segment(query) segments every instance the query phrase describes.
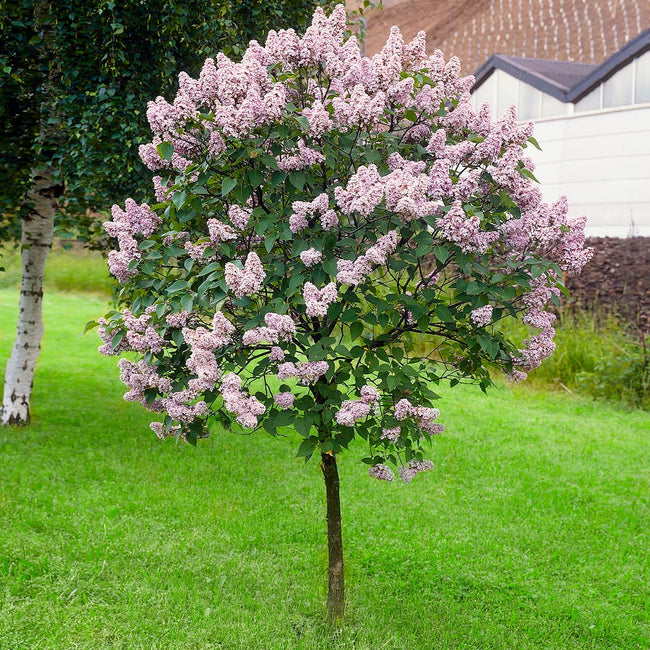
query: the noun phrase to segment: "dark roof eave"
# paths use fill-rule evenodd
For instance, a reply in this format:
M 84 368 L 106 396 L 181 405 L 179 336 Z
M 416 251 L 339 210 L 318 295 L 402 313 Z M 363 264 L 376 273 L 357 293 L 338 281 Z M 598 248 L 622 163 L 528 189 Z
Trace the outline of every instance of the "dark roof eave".
M 495 69 L 499 69 L 516 78 L 565 103 L 576 102 L 609 77 L 635 57 L 650 49 L 650 29 L 646 29 L 626 44 L 617 52 L 600 65 L 587 74 L 570 88 L 566 88 L 538 73 L 534 74 L 527 70 L 513 63 L 512 59 L 508 56 L 496 54 L 491 56 L 475 73 L 475 83 L 472 90 L 477 90 Z
M 492 56 L 475 72 L 475 83 L 472 90 L 477 89 L 490 75 L 495 69 L 499 69 L 514 77 L 563 102 L 568 102 L 567 95 L 568 89 L 557 84 L 540 75 L 533 74 L 512 63 L 510 59 L 502 55 L 497 54 Z
M 632 59 L 650 49 L 650 29 L 646 29 L 633 39 L 624 45 L 620 50 L 610 57 L 597 68 L 581 80 L 569 90 L 566 101 L 575 102 L 579 100 L 601 83 L 627 64 Z

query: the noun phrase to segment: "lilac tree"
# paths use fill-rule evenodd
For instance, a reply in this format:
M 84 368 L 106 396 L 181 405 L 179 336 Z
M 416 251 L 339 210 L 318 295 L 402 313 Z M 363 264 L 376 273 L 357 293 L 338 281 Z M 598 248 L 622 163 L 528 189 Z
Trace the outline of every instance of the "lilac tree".
M 524 151 L 531 138 L 531 124 L 518 124 L 514 110 L 493 122 L 486 105 L 475 113 L 470 104 L 471 77 L 459 77 L 459 60 L 445 61 L 441 52 L 426 56 L 424 32 L 408 45 L 394 27 L 383 50 L 370 59 L 361 56 L 357 39 L 346 36 L 345 8 L 338 6 L 328 18 L 320 9 L 302 38 L 293 31 L 270 32 L 264 46 L 252 40 L 240 63 L 221 55 L 206 61 L 198 80 L 181 73 L 177 96 L 171 104 L 159 96 L 146 111 L 155 137 L 139 153 L 154 172 L 155 204 L 115 206 L 105 229 L 118 245 L 109 255 L 110 270 L 121 284 L 121 310 L 98 321 L 104 354 L 132 353 L 118 362 L 128 399 L 162 415 L 150 426 L 161 437 L 178 436 L 193 444 L 216 428 L 262 429 L 272 435 L 290 426 L 303 438 L 296 453 L 306 459 L 318 455 L 326 484 L 329 557 L 328 613 L 339 618 L 344 610 L 343 559 L 337 457 L 358 436 L 367 443 L 369 475 L 381 480 L 394 480 L 393 466 L 405 483 L 434 465 L 422 453 L 426 442 L 444 429 L 437 419 L 435 384 L 472 382 L 488 388 L 491 369 L 499 369 L 518 380 L 553 352 L 553 314 L 547 309 L 563 291 L 562 274 L 578 272 L 590 256 L 584 245 L 584 219 L 568 219 L 566 201 L 544 205 Z M 498 327 L 506 317 L 519 317 L 537 331 L 520 350 Z

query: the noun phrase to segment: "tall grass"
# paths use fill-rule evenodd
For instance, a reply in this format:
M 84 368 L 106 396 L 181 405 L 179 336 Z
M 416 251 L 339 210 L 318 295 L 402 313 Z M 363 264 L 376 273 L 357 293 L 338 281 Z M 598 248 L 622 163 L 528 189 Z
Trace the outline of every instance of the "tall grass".
M 535 386 L 569 391 L 596 398 L 618 402 L 640 408 L 650 408 L 650 342 L 642 330 L 603 310 L 570 309 L 562 313 L 556 324 L 556 352 L 538 368 L 529 374 L 529 382 Z M 521 342 L 529 333 L 523 325 L 510 322 L 505 327 Z
M 64 250 L 57 241 L 47 260 L 45 276 L 45 290 L 55 290 L 69 292 L 78 291 L 105 296 L 109 296 L 112 291 L 113 283 L 108 272 L 106 260 L 99 252 L 89 251 L 75 245 L 69 250 Z M 0 288 L 14 288 L 20 286 L 21 276 L 21 258 L 19 249 L 6 246 L 0 249 L 0 268 L 5 268 L 4 272 L 0 271 Z

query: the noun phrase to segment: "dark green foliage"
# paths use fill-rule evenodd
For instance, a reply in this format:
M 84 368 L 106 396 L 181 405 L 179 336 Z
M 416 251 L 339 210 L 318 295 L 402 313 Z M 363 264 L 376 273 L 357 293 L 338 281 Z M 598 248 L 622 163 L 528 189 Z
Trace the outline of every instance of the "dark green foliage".
M 316 4 L 329 4 L 318 0 L 290 1 L 245 0 L 235 3 L 222 0 L 123 0 L 63 0 L 51 1 L 13 0 L 0 3 L 0 120 L 3 146 L 0 152 L 0 174 L 11 183 L 3 182 L 0 192 L 0 240 L 15 240 L 18 236 L 20 211 L 33 167 L 51 167 L 56 180 L 66 187 L 61 201 L 60 230 L 81 231 L 83 239 L 99 237 L 99 228 L 93 217 L 86 217 L 86 210 L 104 210 L 116 199 L 129 195 L 138 198 L 150 179 L 138 157 L 138 145 L 146 141 L 149 130 L 145 114 L 147 100 L 172 93 L 180 70 L 196 76 L 204 60 L 220 51 L 233 55 L 252 38 L 261 39 L 269 30 L 291 27 L 301 31 L 307 25 Z M 46 128 L 43 138 L 41 118 Z

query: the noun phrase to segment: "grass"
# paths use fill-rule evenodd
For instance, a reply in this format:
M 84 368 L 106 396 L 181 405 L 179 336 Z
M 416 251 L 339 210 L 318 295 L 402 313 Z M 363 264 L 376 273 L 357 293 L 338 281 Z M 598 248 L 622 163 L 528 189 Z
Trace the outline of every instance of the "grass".
M 109 275 L 105 258 L 98 252 L 86 250 L 78 246 L 66 251 L 61 247 L 60 242 L 56 242 L 46 264 L 45 284 L 45 290 L 69 292 L 80 291 L 105 296 L 110 296 L 112 289 L 112 282 Z M 8 247 L 0 247 L 0 268 L 5 268 L 4 272 L 0 272 L 0 289 L 18 287 L 21 279 L 21 262 L 19 249 Z
M 553 388 L 639 408 L 650 409 L 650 338 L 640 329 L 603 310 L 575 310 L 567 309 L 557 321 L 556 350 L 552 356 L 530 374 L 529 383 L 546 389 Z M 531 333 L 520 323 L 510 321 L 505 328 L 519 342 Z
M 80 335 L 84 323 L 106 310 L 99 297 L 48 291 L 45 298 L 46 333 L 33 396 L 33 425 L 24 429 L 0 429 L 0 649 L 133 649 L 292 648 L 409 649 L 648 648 L 650 644 L 650 601 L 648 597 L 650 517 L 650 425 L 646 412 L 621 410 L 573 397 L 503 387 L 486 397 L 471 387 L 445 391 L 440 406 L 448 430 L 435 440 L 430 454 L 437 467 L 408 486 L 372 481 L 359 461 L 365 451 L 358 445 L 340 460 L 349 615 L 340 626 L 325 625 L 326 560 L 323 482 L 317 466 L 291 457 L 298 441 L 222 433 L 194 447 L 159 441 L 148 430 L 149 417 L 139 406 L 123 402 L 114 360 L 97 356 L 95 335 Z M 0 290 L 0 368 L 9 354 L 16 314 L 16 291 Z

